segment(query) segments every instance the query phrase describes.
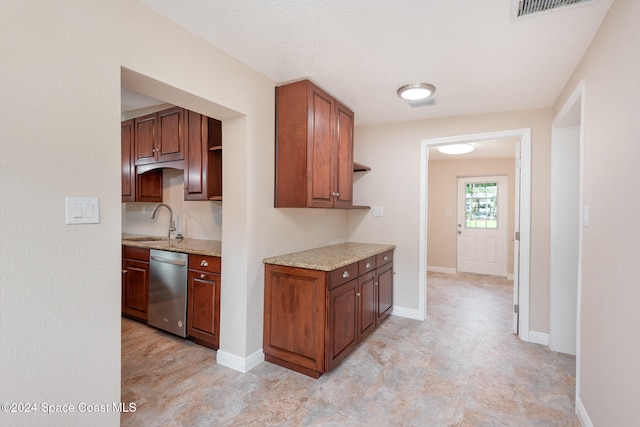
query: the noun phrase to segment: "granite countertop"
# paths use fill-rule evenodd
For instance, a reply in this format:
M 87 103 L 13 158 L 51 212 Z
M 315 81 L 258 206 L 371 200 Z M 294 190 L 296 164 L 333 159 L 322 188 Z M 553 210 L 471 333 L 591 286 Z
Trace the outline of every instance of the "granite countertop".
M 200 239 L 185 238 L 181 241 L 174 239 L 169 240 L 167 237 L 122 233 L 122 245 L 145 248 L 162 250 L 200 255 L 221 257 L 221 241 Z M 161 239 L 151 241 L 139 240 L 148 237 L 155 239 Z
M 358 243 L 351 242 L 322 247 L 263 259 L 264 264 L 271 264 L 325 271 L 332 271 L 339 268 L 381 253 L 394 249 L 397 246 L 390 244 Z

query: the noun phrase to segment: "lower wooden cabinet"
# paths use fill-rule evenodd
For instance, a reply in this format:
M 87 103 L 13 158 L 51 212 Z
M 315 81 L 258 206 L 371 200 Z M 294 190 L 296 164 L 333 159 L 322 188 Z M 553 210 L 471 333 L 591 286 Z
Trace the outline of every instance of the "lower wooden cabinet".
M 122 273 L 122 314 L 127 317 L 146 323 L 147 318 L 149 279 L 149 249 L 133 247 L 123 246 Z
M 367 258 L 361 268 L 355 263 L 330 272 L 272 264 L 265 264 L 265 292 L 263 348 L 266 360 L 316 378 L 336 367 L 390 314 L 393 302 L 392 250 L 387 252 L 380 258 L 381 266 L 377 267 L 377 257 Z
M 219 257 L 213 257 L 197 255 L 189 255 L 187 319 L 187 334 L 195 339 L 195 343 L 217 350 L 219 346 L 220 320 L 220 305 L 221 265 Z

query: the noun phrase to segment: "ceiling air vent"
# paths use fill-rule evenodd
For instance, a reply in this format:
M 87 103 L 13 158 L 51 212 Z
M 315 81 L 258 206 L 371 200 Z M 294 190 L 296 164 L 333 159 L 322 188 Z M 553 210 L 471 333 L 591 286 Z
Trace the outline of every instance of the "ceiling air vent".
M 561 7 L 587 2 L 592 0 L 513 0 L 516 14 L 516 17 L 520 17 Z

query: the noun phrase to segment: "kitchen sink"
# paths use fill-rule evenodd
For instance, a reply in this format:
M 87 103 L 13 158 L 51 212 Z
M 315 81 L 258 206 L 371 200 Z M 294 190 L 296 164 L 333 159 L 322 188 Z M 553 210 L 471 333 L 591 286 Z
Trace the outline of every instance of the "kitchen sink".
M 152 236 L 141 236 L 143 237 L 138 237 L 124 238 L 123 240 L 127 241 L 138 242 L 142 242 L 159 241 L 168 240 L 167 238 Z

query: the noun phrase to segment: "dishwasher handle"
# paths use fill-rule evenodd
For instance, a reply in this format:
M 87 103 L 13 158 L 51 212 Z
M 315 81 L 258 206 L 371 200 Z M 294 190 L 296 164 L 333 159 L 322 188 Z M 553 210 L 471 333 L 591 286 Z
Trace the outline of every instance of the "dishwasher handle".
M 166 258 L 155 256 L 151 256 L 151 259 L 158 262 L 175 265 L 178 266 L 186 266 L 186 262 L 183 260 L 174 260 Z

